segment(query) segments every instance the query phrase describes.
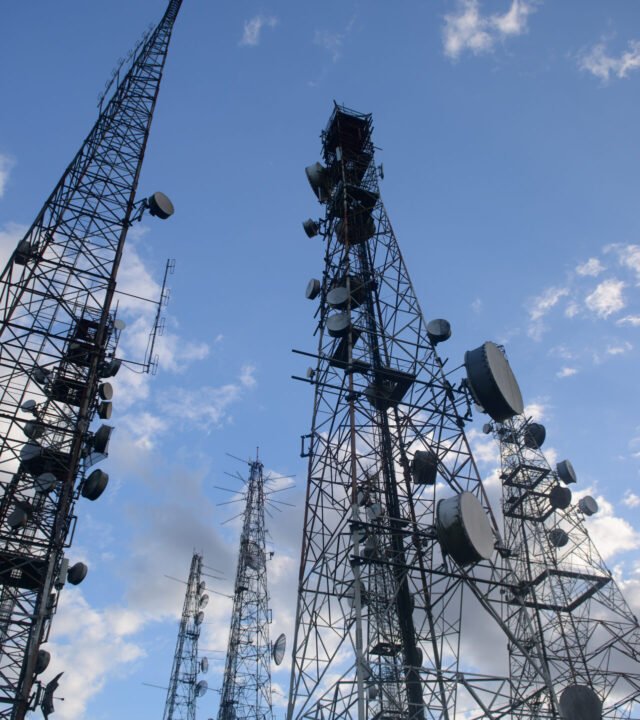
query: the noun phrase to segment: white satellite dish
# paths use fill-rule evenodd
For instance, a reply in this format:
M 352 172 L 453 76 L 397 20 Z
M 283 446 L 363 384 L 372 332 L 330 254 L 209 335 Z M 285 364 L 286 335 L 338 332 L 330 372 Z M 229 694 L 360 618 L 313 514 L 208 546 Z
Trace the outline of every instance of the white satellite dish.
M 286 637 L 284 633 L 281 633 L 278 637 L 273 645 L 272 654 L 273 659 L 277 667 L 281 664 L 284 657 L 285 652 L 286 648 Z
M 195 692 L 197 697 L 201 697 L 205 694 L 208 689 L 208 682 L 205 680 L 200 680 L 196 685 Z
M 202 594 L 199 601 L 199 606 L 202 610 L 203 609 L 208 605 L 210 599 L 208 594 Z
M 202 657 L 200 663 L 200 671 L 203 673 L 207 673 L 209 668 L 209 662 L 207 657 Z

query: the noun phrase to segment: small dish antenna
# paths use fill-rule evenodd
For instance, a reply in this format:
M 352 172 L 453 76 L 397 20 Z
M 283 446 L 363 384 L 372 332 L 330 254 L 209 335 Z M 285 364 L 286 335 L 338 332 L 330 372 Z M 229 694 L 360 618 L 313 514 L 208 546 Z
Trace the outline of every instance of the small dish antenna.
M 20 408 L 23 412 L 35 413 L 37 405 L 36 400 L 30 399 L 23 402 Z
M 201 697 L 207 692 L 208 688 L 208 682 L 205 680 L 200 680 L 196 685 L 195 691 L 196 693 L 196 697 Z
M 200 672 L 205 673 L 207 673 L 209 668 L 209 662 L 207 657 L 202 657 L 200 663 Z
M 205 609 L 208 604 L 210 599 L 208 594 L 204 594 L 200 596 L 199 605 L 200 609 Z
M 196 626 L 200 626 L 202 623 L 204 619 L 204 611 L 200 611 L 196 614 L 195 618 L 195 622 Z
M 273 646 L 272 652 L 272 656 L 275 664 L 278 666 L 282 663 L 284 656 L 286 648 L 286 637 L 284 633 L 281 633 L 276 640 Z

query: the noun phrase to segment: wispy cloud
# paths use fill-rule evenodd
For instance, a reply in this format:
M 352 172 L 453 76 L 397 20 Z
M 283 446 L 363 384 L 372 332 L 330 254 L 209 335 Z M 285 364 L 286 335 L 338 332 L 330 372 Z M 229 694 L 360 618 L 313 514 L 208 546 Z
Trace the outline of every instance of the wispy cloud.
M 241 46 L 257 46 L 260 41 L 261 32 L 264 27 L 272 28 L 276 27 L 279 21 L 275 16 L 270 16 L 258 15 L 244 22 L 243 34 L 239 44 Z
M 503 14 L 482 15 L 479 0 L 459 0 L 457 12 L 445 16 L 445 25 L 443 31 L 444 52 L 450 58 L 457 59 L 466 49 L 476 55 L 491 51 L 497 42 L 525 33 L 527 29 L 528 16 L 534 11 L 534 4 L 527 0 L 513 0 L 508 10 Z
M 633 346 L 630 342 L 626 341 L 616 345 L 609 345 L 606 349 L 606 354 L 615 356 L 623 354 L 633 349 Z
M 555 374 L 559 378 L 563 378 L 570 377 L 578 373 L 578 369 L 569 366 L 563 368 Z
M 606 318 L 624 308 L 626 304 L 623 295 L 623 291 L 626 285 L 624 281 L 615 279 L 609 279 L 598 284 L 594 291 L 585 297 L 585 303 L 587 308 L 601 318 Z
M 2 198 L 4 194 L 9 177 L 11 171 L 15 164 L 14 160 L 8 156 L 0 154 L 0 198 Z
M 582 70 L 590 73 L 606 83 L 613 77 L 620 79 L 627 77 L 631 71 L 640 69 L 640 40 L 631 40 L 628 44 L 628 49 L 617 57 L 607 53 L 605 42 L 598 43 L 586 51 L 580 54 L 578 58 L 578 67 Z
M 342 54 L 342 50 L 345 40 L 351 31 L 355 22 L 355 14 L 349 21 L 346 27 L 341 31 L 316 30 L 314 36 L 314 44 L 324 49 L 330 54 L 331 58 L 334 63 L 338 61 Z
M 628 315 L 624 317 L 617 320 L 616 323 L 618 325 L 628 325 L 634 327 L 640 327 L 640 315 Z
M 602 273 L 605 269 L 604 265 L 596 258 L 589 258 L 587 261 L 581 264 L 576 267 L 576 273 L 581 276 L 592 276 L 594 277 Z
M 543 291 L 540 295 L 534 298 L 529 302 L 528 309 L 530 320 L 528 331 L 529 336 L 536 340 L 540 339 L 544 331 L 544 326 L 542 321 L 545 316 L 561 299 L 569 294 L 569 289 L 566 287 L 549 287 Z
M 623 500 L 623 504 L 628 507 L 633 508 L 640 506 L 640 496 L 634 493 L 630 490 L 627 490 L 624 496 Z

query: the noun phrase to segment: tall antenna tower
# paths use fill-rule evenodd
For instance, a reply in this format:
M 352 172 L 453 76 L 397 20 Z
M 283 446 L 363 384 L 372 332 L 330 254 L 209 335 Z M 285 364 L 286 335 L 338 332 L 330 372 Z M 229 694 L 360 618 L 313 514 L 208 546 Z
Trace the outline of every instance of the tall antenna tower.
M 286 718 L 434 719 L 519 717 L 516 711 L 544 692 L 552 714 L 526 717 L 560 717 L 558 694 L 543 645 L 535 635 L 535 613 L 520 593 L 521 579 L 484 488 L 464 430 L 474 404 L 500 424 L 524 412 L 519 387 L 501 348 L 489 341 L 465 355 L 466 378 L 455 377 L 461 368 L 447 369 L 435 347 L 449 338 L 452 330 L 446 320 L 425 321 L 378 190 L 383 168 L 375 165 L 371 117 L 336 105 L 322 137 L 323 162 L 306 167 L 307 179 L 325 211 L 324 218 L 302 223 L 308 237 L 320 235 L 326 244 L 323 278 L 310 280 L 305 296 L 317 302 L 318 353 L 302 353 L 316 360 L 303 379 L 316 387 L 311 433 L 303 438 L 302 453 L 309 457 L 307 489 L 288 712 Z M 481 665 L 462 655 L 462 640 L 473 627 L 491 628 L 504 641 Z M 516 645 L 530 673 L 524 682 L 510 674 L 507 648 Z M 525 630 L 532 642 L 522 642 Z
M 208 672 L 208 658 L 198 658 L 198 642 L 201 626 L 204 619 L 204 608 L 208 605 L 209 597 L 205 592 L 206 587 L 202 577 L 202 556 L 194 553 L 191 564 L 174 658 L 163 718 L 163 720 L 196 720 L 196 700 L 207 692 L 208 686 L 207 680 L 198 680 L 198 674 Z
M 513 632 L 525 646 L 535 640 L 544 648 L 554 686 L 564 689 L 558 698 L 564 718 L 640 718 L 640 625 L 625 601 L 612 575 L 589 537 L 585 520 L 598 512 L 598 503 L 590 496 L 583 496 L 574 504 L 569 486 L 578 480 L 569 460 L 560 461 L 553 469 L 541 450 L 547 431 L 542 424 L 519 418 L 507 422 L 485 425 L 485 432 L 494 434 L 500 444 L 506 545 L 511 549 L 516 573 L 521 583 L 518 591 L 534 614 L 534 637 L 529 630 L 514 623 Z M 540 693 L 512 713 L 514 718 L 557 717 L 544 710 L 552 706 L 545 688 L 541 686 Z M 515 683 L 530 683 L 533 674 L 516 644 L 509 647 L 511 679 Z
M 272 652 L 277 665 L 281 663 L 284 653 L 284 635 L 280 636 L 272 648 L 269 639 L 269 627 L 271 620 L 267 582 L 267 562 L 265 516 L 265 479 L 263 475 L 263 464 L 257 459 L 249 463 L 249 475 L 244 492 L 246 502 L 244 512 L 233 598 L 233 606 L 218 720 L 272 720 L 271 659 Z
M 138 181 L 173 26 L 182 0 L 171 0 L 161 22 L 145 37 L 131 55 L 129 70 L 121 66 L 102 96 L 100 116 L 0 276 L 0 473 L 4 491 L 0 503 L 0 718 L 21 719 L 42 700 L 44 712 L 52 712 L 52 693 L 32 692 L 36 675 L 46 669 L 50 654 L 39 646 L 47 640 L 59 593 L 66 580 L 77 585 L 88 572 L 82 562 L 69 567 L 64 555 L 71 542 L 76 521 L 75 504 L 79 496 L 97 500 L 109 478 L 101 469 L 89 473 L 90 466 L 106 455 L 112 426 L 93 427 L 95 416 L 107 421 L 111 413 L 112 386 L 104 380 L 116 374 L 121 362 L 114 356 L 122 325 L 111 308 L 126 236 L 132 221 L 140 218 L 145 209 L 163 219 L 171 215 L 174 207 L 161 192 L 144 201 L 136 202 Z

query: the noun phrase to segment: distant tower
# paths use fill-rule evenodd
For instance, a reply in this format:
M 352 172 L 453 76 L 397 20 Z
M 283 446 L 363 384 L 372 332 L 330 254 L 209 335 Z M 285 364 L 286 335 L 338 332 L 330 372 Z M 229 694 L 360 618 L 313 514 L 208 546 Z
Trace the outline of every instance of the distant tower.
M 450 373 L 435 348 L 452 334 L 447 320 L 425 321 L 379 193 L 380 168 L 375 165 L 371 117 L 336 105 L 322 137 L 323 161 L 305 169 L 311 187 L 326 210 L 323 218 L 302 223 L 307 236 L 324 240 L 325 261 L 321 279 L 310 279 L 305 296 L 318 302 L 317 319 L 318 348 L 314 363 L 304 379 L 316 388 L 311 433 L 303 438 L 303 453 L 309 461 L 290 692 L 287 719 L 332 720 L 338 718 L 414 720 L 517 717 L 517 709 L 543 685 L 556 710 L 558 693 L 541 643 L 523 644 L 522 633 L 535 634 L 535 613 L 517 591 L 520 581 L 474 460 L 464 429 L 475 404 L 498 423 L 523 413 L 523 398 L 502 349 L 489 341 L 465 355 L 466 378 L 457 377 L 456 362 Z M 460 650 L 467 634 L 480 627 L 501 642 L 475 664 Z M 529 674 L 525 683 L 510 676 L 507 648 L 515 643 L 524 656 Z M 427 267 L 426 274 L 445 274 L 454 268 Z
M 207 680 L 198 680 L 198 674 L 208 672 L 208 658 L 198 658 L 198 642 L 201 626 L 204 619 L 204 608 L 208 605 L 209 597 L 205 592 L 205 583 L 202 579 L 202 557 L 194 552 L 191 565 L 170 680 L 163 718 L 163 720 L 196 720 L 196 699 L 204 694 L 208 688 Z
M 112 429 L 109 425 L 93 426 L 94 418 L 110 419 L 112 388 L 106 380 L 119 370 L 115 349 L 122 325 L 111 308 L 126 235 L 131 224 L 146 209 L 164 219 L 174 211 L 168 199 L 158 192 L 147 201 L 136 202 L 136 191 L 173 25 L 182 1 L 171 0 L 161 21 L 132 54 L 131 68 L 109 87 L 110 99 L 103 98 L 98 119 L 23 239 L 19 242 L 0 278 L 0 474 L 4 492 L 0 502 L 0 718 L 21 718 L 44 699 L 50 712 L 51 694 L 32 693 L 35 676 L 46 668 L 50 654 L 39 646 L 47 640 L 60 589 L 66 581 L 78 584 L 88 571 L 81 562 L 69 567 L 64 555 L 75 526 L 75 503 L 80 495 L 94 501 L 103 491 L 109 477 L 101 470 L 88 471 L 91 465 L 106 455 Z
M 617 719 L 640 717 L 640 626 L 621 594 L 616 583 L 590 538 L 584 520 L 598 512 L 598 504 L 588 495 L 573 504 L 570 486 L 577 479 L 571 463 L 565 459 L 552 468 L 540 449 L 546 438 L 544 425 L 519 418 L 502 424 L 488 424 L 484 429 L 494 434 L 500 444 L 506 546 L 510 549 L 515 573 L 520 583 L 517 592 L 534 614 L 534 633 L 513 619 L 513 631 L 520 642 L 509 645 L 512 683 L 539 689 L 528 694 L 527 702 L 512 711 L 512 718 L 562 718 L 566 720 Z M 544 650 L 554 687 L 558 688 L 561 717 L 556 711 L 544 685 L 536 682 L 527 659 L 519 649 L 537 641 Z
M 265 481 L 263 475 L 263 464 L 257 459 L 249 463 L 250 470 L 245 492 L 245 505 L 233 599 L 233 606 L 218 720 L 273 720 L 270 664 L 272 649 L 269 640 L 269 625 L 271 621 L 267 583 L 265 512 Z M 281 655 L 275 659 L 279 663 L 282 659 Z

